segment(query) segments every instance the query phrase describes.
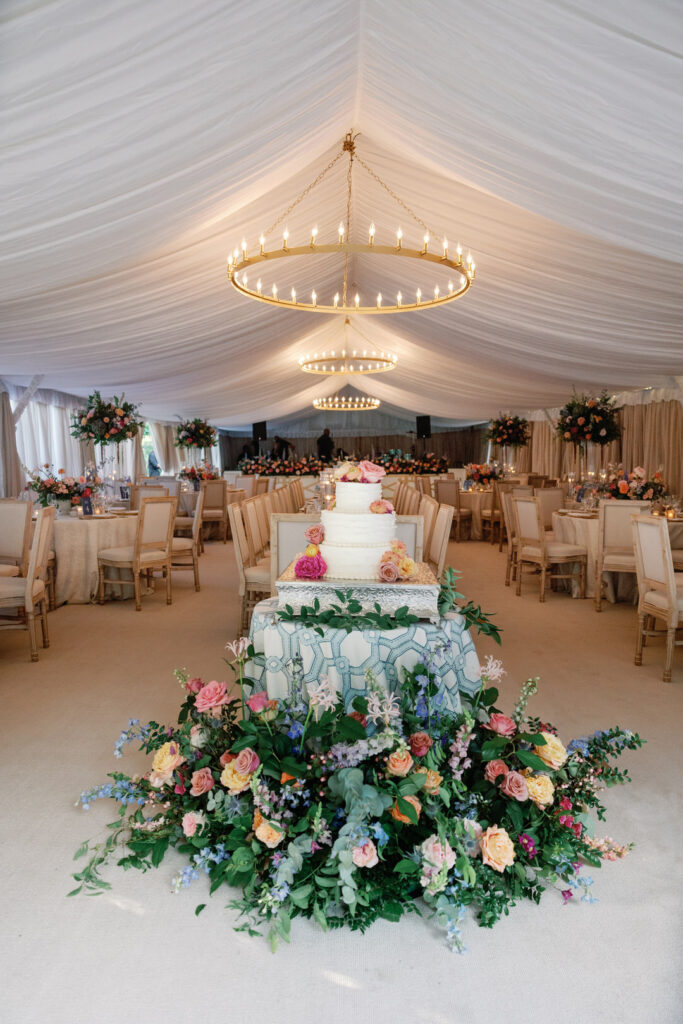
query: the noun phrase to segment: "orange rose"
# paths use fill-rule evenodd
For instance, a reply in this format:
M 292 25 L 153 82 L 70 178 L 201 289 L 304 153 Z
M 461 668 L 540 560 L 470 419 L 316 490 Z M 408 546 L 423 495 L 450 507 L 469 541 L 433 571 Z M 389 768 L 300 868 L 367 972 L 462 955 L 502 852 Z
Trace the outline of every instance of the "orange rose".
M 402 813 L 399 809 L 397 801 L 392 808 L 392 817 L 396 820 L 408 824 L 412 824 L 410 818 Z M 421 802 L 413 795 L 408 795 L 402 798 L 411 804 L 414 808 L 419 819 L 422 807 Z
M 501 873 L 508 867 L 512 865 L 515 859 L 515 853 L 513 843 L 505 829 L 493 825 L 486 829 L 481 838 L 482 862 L 488 866 Z
M 427 777 L 424 784 L 424 791 L 430 795 L 437 795 L 441 784 L 443 780 L 443 776 L 434 770 L 429 770 L 423 767 L 421 767 L 416 770 L 418 774 L 426 774 Z
M 264 820 L 261 812 L 257 809 L 255 809 L 253 817 L 252 828 L 255 832 L 258 829 Z
M 414 763 L 413 759 L 408 750 L 404 748 L 393 752 L 388 758 L 386 771 L 388 775 L 403 777 L 408 775 Z
M 265 844 L 269 848 L 275 848 L 284 839 L 285 833 L 267 821 L 263 820 L 255 830 L 255 834 L 257 839 Z

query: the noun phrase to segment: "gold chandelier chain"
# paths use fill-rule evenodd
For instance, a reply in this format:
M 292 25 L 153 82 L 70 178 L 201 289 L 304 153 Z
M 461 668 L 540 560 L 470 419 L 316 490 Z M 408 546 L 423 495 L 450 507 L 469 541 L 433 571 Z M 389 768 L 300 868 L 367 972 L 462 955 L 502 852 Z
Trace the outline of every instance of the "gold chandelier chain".
M 268 230 L 264 234 L 264 238 L 270 235 L 289 215 L 299 204 L 320 182 L 325 176 L 336 164 L 343 157 L 343 149 L 318 175 L 302 192 L 278 218 Z
M 351 227 L 350 223 L 351 209 L 352 181 L 352 169 L 355 149 L 352 138 L 348 147 L 349 155 L 349 164 L 347 174 L 347 199 L 346 222 L 346 238 L 350 241 L 351 236 L 350 231 Z M 349 271 L 349 253 L 345 252 L 342 302 L 343 306 L 347 306 L 348 269 Z
M 357 158 L 358 162 L 366 171 L 400 206 L 404 208 L 409 215 L 432 237 L 439 238 L 439 234 L 432 231 L 426 223 L 396 194 L 358 155 Z

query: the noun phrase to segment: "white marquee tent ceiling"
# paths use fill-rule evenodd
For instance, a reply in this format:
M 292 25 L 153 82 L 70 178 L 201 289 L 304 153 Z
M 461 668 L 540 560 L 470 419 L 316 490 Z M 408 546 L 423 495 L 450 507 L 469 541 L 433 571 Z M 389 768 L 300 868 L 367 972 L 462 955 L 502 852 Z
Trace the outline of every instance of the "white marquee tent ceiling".
M 454 4 L 445 0 L 302 0 L 298 3 L 123 0 L 6 0 L 1 10 L 3 163 L 1 246 L 0 376 L 19 384 L 42 373 L 42 386 L 83 394 L 95 387 L 140 401 L 147 416 L 204 415 L 224 427 L 283 417 L 307 408 L 314 395 L 336 390 L 341 383 L 303 375 L 295 365 L 299 354 L 340 343 L 341 319 L 278 311 L 240 297 L 226 282 L 225 255 L 246 236 L 251 245 L 336 154 L 345 131 L 359 131 L 359 154 L 435 231 L 470 248 L 478 266 L 475 287 L 461 300 L 433 312 L 365 318 L 359 326 L 372 342 L 399 353 L 399 369 L 359 384 L 393 407 L 453 419 L 485 418 L 500 409 L 557 406 L 572 388 L 665 386 L 683 367 L 683 225 L 680 79 L 683 19 L 677 0 L 644 5 L 631 0 L 520 0 Z M 408 242 L 420 243 L 423 231 L 358 167 L 354 172 L 353 237 L 365 238 L 370 220 L 387 240 L 400 224 Z M 313 224 L 332 241 L 345 210 L 345 166 L 342 161 L 286 221 L 292 239 L 306 240 Z M 351 279 L 370 294 L 433 288 L 435 279 L 402 260 L 354 264 Z M 335 292 L 339 280 L 326 260 L 312 277 L 306 261 L 308 287 Z M 267 279 L 288 288 L 286 266 Z

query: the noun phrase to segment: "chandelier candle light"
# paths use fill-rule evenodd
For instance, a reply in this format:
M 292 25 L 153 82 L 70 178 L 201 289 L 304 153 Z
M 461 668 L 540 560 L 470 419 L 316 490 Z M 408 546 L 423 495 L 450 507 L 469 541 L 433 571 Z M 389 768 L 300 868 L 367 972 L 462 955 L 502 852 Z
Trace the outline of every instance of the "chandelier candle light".
M 380 400 L 376 398 L 368 396 L 343 396 L 337 394 L 327 397 L 314 399 L 312 404 L 317 410 L 326 411 L 372 411 L 377 409 L 380 405 Z
M 426 310 L 452 301 L 467 293 L 475 278 L 475 264 L 470 254 L 463 260 L 462 247 L 457 245 L 455 257 L 449 255 L 448 241 L 430 231 L 425 223 L 394 193 L 356 153 L 355 137 L 349 132 L 344 139 L 342 149 L 333 160 L 259 239 L 259 246 L 250 252 L 246 239 L 229 254 L 227 262 L 228 279 L 235 289 L 249 298 L 285 309 L 293 309 L 320 313 L 378 315 Z M 399 290 L 393 303 L 372 290 L 377 300 L 365 305 L 360 292 L 348 297 L 349 256 L 358 254 L 412 259 L 454 271 L 443 289 L 436 283 L 431 294 L 423 294 L 420 288 L 414 289 L 415 301 L 406 302 Z M 301 245 L 290 245 L 289 229 L 285 227 L 282 234 L 282 245 L 266 249 L 266 239 L 346 153 L 349 158 L 347 178 L 347 206 L 346 223 L 339 222 L 337 241 L 318 241 L 318 226 L 311 228 L 309 241 Z M 421 249 L 404 246 L 404 233 L 400 226 L 396 232 L 396 244 L 378 244 L 375 223 L 369 225 L 367 242 L 351 242 L 350 234 L 352 174 L 354 159 L 424 230 Z M 260 277 L 255 284 L 250 284 L 246 271 L 253 266 L 292 257 L 324 256 L 328 254 L 344 255 L 343 289 L 327 299 L 314 289 L 300 290 L 307 298 L 298 297 L 296 288 L 291 289 L 290 298 L 281 297 L 274 282 L 268 294 Z M 430 238 L 438 251 L 429 251 Z

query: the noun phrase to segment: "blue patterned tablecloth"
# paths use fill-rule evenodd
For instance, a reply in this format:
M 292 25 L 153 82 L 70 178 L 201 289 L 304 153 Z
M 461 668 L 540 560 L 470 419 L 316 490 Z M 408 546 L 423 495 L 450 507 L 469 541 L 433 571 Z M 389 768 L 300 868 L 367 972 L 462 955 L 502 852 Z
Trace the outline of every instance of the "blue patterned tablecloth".
M 314 682 L 325 674 L 342 694 L 348 707 L 354 696 L 366 694 L 365 672 L 371 669 L 378 682 L 392 692 L 400 688 L 401 668 L 410 669 L 428 654 L 434 657 L 433 669 L 443 696 L 443 710 L 455 712 L 460 709 L 460 691 L 472 694 L 480 688 L 480 665 L 473 641 L 461 615 L 450 613 L 436 625 L 426 621 L 389 631 L 369 630 L 347 632 L 342 629 L 323 628 L 324 635 L 320 636 L 314 629 L 299 622 L 283 622 L 276 619 L 278 598 L 271 598 L 259 603 L 254 610 L 249 635 L 259 659 L 246 665 L 246 675 L 255 681 L 255 690 L 266 690 L 271 698 L 283 698 L 290 690 L 292 658 L 301 656 L 304 682 Z

